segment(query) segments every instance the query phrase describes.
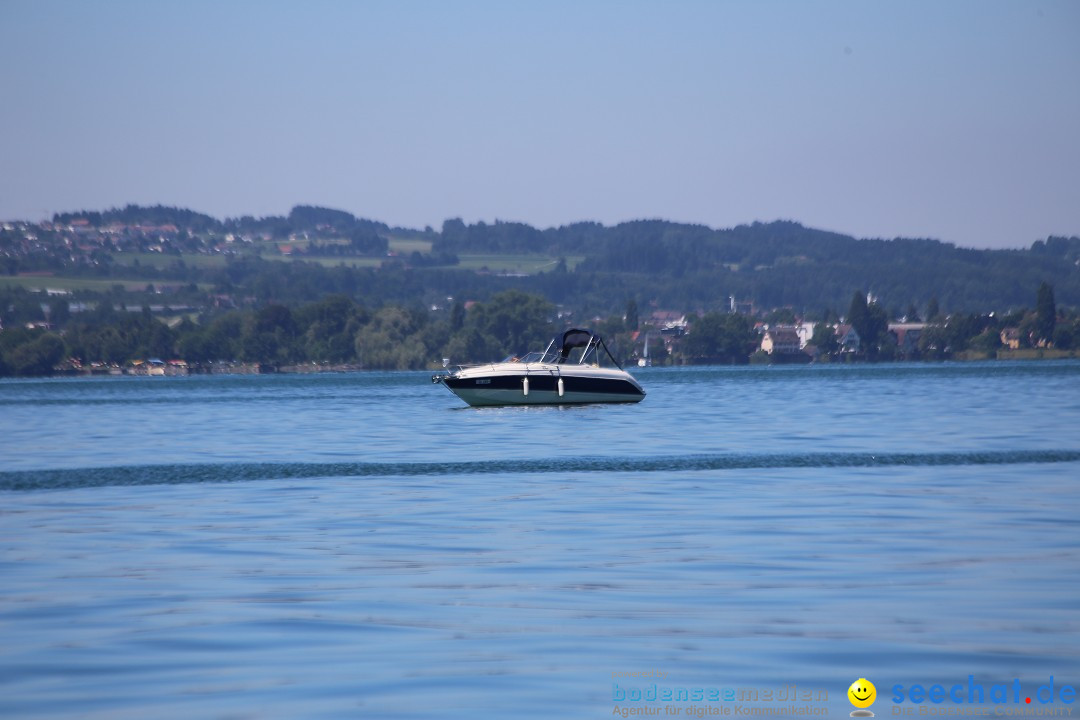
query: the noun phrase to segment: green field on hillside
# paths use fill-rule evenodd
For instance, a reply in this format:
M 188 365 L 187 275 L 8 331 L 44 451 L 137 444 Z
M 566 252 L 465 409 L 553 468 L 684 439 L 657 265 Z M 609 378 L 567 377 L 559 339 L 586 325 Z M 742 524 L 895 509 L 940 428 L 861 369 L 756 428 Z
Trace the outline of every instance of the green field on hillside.
M 108 291 L 119 284 L 127 291 L 140 291 L 145 289 L 148 284 L 157 283 L 162 284 L 161 281 L 149 280 L 131 280 L 84 278 L 75 278 L 56 276 L 0 276 L 0 287 L 21 287 L 33 291 L 50 290 L 63 291 L 88 290 L 100 292 Z
M 415 251 L 425 254 L 431 253 L 432 242 L 423 240 L 415 239 L 395 238 L 391 236 L 389 239 L 389 250 L 401 254 L 410 254 Z
M 333 257 L 327 256 L 323 257 L 267 255 L 263 255 L 262 259 L 269 261 L 286 262 L 305 262 L 317 264 L 327 267 L 343 266 L 353 268 L 363 268 L 378 267 L 388 258 L 382 257 L 367 257 L 363 256 L 353 257 L 344 256 L 340 257 Z
M 519 255 L 507 254 L 460 254 L 459 258 L 460 264 L 452 267 L 457 269 L 474 271 L 483 270 L 498 273 L 508 273 L 535 274 L 541 272 L 549 272 L 554 269 L 559 259 L 547 255 L 524 254 Z M 585 256 L 566 256 L 567 269 L 572 269 L 583 260 Z
M 203 269 L 224 267 L 227 262 L 227 256 L 218 254 L 211 255 L 207 254 L 191 253 L 180 255 L 171 255 L 150 252 L 134 253 L 125 252 L 123 253 L 115 252 L 111 254 L 114 264 L 131 267 L 136 265 L 162 269 L 170 267 L 182 261 L 185 266 Z
M 529 275 L 552 270 L 559 260 L 553 256 L 532 254 L 463 254 L 459 256 L 460 264 L 445 268 L 469 271 L 489 271 L 495 273 L 517 273 Z M 169 268 L 181 260 L 188 267 L 204 269 L 225 267 L 229 256 L 221 255 L 187 254 L 177 256 L 151 253 L 112 253 L 115 264 L 131 267 L 136 265 L 161 269 Z M 290 262 L 299 261 L 316 263 L 326 267 L 343 266 L 356 268 L 378 267 L 389 258 L 382 256 L 329 256 L 281 255 L 277 250 L 276 244 L 262 243 L 260 257 L 265 260 Z M 419 240 L 397 240 L 390 243 L 391 251 L 398 253 L 398 258 L 406 262 L 413 251 L 418 251 L 425 254 L 430 251 L 430 242 Z M 570 256 L 566 258 L 568 269 L 573 269 L 585 256 Z M 292 243 L 296 247 L 304 247 L 306 243 Z
M 141 291 L 148 285 L 176 285 L 177 281 L 165 279 L 118 279 L 54 276 L 0 276 L 0 287 L 21 287 L 33 290 L 54 290 L 69 291 L 78 290 L 107 291 L 119 284 L 129 291 Z M 500 274 L 515 274 L 530 275 L 554 270 L 559 258 L 534 254 L 461 254 L 457 265 L 441 266 L 445 269 Z M 192 253 L 178 256 L 149 252 L 135 253 L 111 253 L 115 266 L 134 268 L 144 267 L 163 271 L 181 262 L 187 267 L 203 270 L 225 267 L 230 256 Z M 376 268 L 389 259 L 383 256 L 373 257 L 332 257 L 286 256 L 278 253 L 276 245 L 266 243 L 261 259 L 279 262 L 305 261 L 327 267 Z M 391 241 L 391 249 L 401 261 L 407 262 L 412 252 L 429 253 L 431 243 L 423 240 L 403 239 Z M 574 269 L 585 256 L 567 256 L 566 261 L 568 269 Z M 208 289 L 210 284 L 198 283 L 199 288 Z

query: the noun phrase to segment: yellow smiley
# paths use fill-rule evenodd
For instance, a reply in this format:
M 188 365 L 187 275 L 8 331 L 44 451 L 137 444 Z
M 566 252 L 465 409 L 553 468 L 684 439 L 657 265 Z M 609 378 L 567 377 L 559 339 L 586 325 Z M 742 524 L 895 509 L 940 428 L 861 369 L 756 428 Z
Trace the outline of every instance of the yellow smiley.
M 848 690 L 848 697 L 850 702 L 857 708 L 866 708 L 873 704 L 876 698 L 876 688 L 872 683 L 864 678 L 860 678 L 851 685 Z

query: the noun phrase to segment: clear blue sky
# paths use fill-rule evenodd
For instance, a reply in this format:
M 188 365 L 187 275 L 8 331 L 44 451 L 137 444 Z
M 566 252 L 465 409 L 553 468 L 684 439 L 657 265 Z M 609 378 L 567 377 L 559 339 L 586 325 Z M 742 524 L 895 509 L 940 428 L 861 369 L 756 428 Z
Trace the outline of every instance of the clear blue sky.
M 524 221 L 542 228 L 586 219 L 611 224 L 630 219 L 659 218 L 725 227 L 758 220 L 788 219 L 861 237 L 930 237 L 970 247 L 1021 247 L 1052 234 L 1080 234 L 1080 1 L 1033 1 L 611 2 L 337 1 L 0 0 L 0 219 L 39 219 L 58 211 L 160 203 L 221 216 L 284 214 L 297 203 L 325 205 L 395 225 L 439 227 L 444 219 Z

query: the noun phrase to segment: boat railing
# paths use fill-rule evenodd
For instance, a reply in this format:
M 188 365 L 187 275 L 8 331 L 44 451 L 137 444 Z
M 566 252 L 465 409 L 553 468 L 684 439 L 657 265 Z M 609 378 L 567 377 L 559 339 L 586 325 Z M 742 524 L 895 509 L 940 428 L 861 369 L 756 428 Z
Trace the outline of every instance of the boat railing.
M 497 362 L 462 364 L 451 365 L 444 361 L 444 368 L 450 372 L 458 372 L 466 370 L 485 367 L 494 369 L 498 365 L 508 363 L 519 363 L 527 365 L 575 365 L 600 367 L 602 354 L 606 356 L 616 368 L 622 369 L 601 338 L 594 334 L 582 348 L 580 354 L 573 352 L 578 348 L 571 348 L 566 356 L 562 355 L 563 348 L 556 348 L 554 339 L 543 351 L 532 351 L 520 356 L 509 356 Z

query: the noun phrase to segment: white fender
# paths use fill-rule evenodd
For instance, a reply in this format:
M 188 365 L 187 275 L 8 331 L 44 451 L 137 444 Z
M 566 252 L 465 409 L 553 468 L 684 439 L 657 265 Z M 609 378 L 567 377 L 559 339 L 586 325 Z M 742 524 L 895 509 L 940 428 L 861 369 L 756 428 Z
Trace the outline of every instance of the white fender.
M 523 395 L 528 397 L 529 391 L 529 380 L 526 376 L 523 380 Z
M 564 383 L 563 379 L 560 377 L 557 382 L 558 396 L 563 397 L 565 392 Z

